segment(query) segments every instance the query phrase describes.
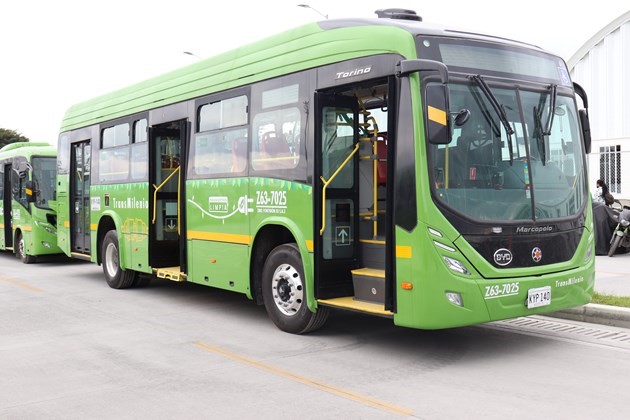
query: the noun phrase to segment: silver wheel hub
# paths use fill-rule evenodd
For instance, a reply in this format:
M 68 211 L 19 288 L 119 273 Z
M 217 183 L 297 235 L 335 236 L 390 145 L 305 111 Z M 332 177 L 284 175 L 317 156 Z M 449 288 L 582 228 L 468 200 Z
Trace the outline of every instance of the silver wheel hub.
M 20 238 L 20 240 L 18 244 L 18 249 L 19 255 L 22 259 L 25 255 L 25 248 L 24 239 L 22 238 Z
M 117 249 L 113 243 L 109 243 L 106 248 L 105 253 L 105 259 L 104 263 L 108 273 L 110 277 L 114 277 L 116 275 L 119 268 L 119 261 Z
M 304 288 L 299 272 L 292 266 L 288 264 L 281 264 L 274 272 L 272 280 L 272 292 L 274 301 L 278 309 L 284 314 L 288 316 L 292 316 L 296 314 L 303 304 Z

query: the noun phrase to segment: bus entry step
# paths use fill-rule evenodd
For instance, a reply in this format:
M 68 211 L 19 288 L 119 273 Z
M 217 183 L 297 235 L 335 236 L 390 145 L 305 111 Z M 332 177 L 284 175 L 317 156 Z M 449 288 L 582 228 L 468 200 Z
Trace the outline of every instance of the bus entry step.
M 369 268 L 360 268 L 362 269 L 352 270 L 353 283 L 355 299 L 364 301 L 384 304 L 385 298 L 385 274 L 384 270 Z

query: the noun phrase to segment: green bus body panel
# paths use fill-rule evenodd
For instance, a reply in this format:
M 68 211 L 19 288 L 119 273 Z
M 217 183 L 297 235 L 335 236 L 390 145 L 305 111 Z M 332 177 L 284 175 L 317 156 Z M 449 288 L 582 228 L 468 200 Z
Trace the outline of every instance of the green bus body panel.
M 189 247 L 188 264 L 189 270 L 188 277 L 189 281 L 244 293 L 251 298 L 250 281 L 250 266 L 252 246 L 257 237 L 268 225 L 281 226 L 289 231 L 294 238 L 300 250 L 305 268 L 306 284 L 312 288 L 312 266 L 308 243 L 312 244 L 312 188 L 305 184 L 269 178 L 227 178 L 229 179 L 192 180 L 187 181 L 187 201 L 186 205 L 187 232 Z M 315 301 L 311 297 L 309 307 L 315 307 Z M 315 296 L 311 289 L 308 297 Z
M 68 256 L 71 256 L 70 220 L 69 174 L 57 174 L 57 223 L 58 227 L 57 234 L 57 243 L 62 252 Z
M 118 234 L 120 261 L 121 268 L 132 269 L 139 272 L 152 273 L 148 260 L 149 226 L 151 219 L 149 212 L 149 184 L 145 183 L 122 184 L 92 185 L 90 189 L 91 210 L 90 215 L 90 226 L 91 258 L 92 262 L 98 262 L 100 258 L 97 251 L 99 246 L 98 229 L 104 224 L 104 219 L 108 218 L 112 220 Z
M 413 59 L 416 55 L 414 41 L 410 33 L 399 28 L 386 26 L 368 26 L 323 30 L 316 24 L 309 24 L 246 46 L 122 89 L 73 106 L 66 112 L 60 132 L 82 127 L 198 97 L 208 94 L 298 71 L 354 58 L 386 53 L 396 53 Z
M 595 277 L 595 262 L 592 214 L 589 200 L 586 205 L 585 229 L 579 245 L 572 259 L 564 263 L 536 268 L 508 269 L 492 268 L 485 259 L 474 250 L 445 218 L 432 201 L 429 182 L 416 182 L 418 202 L 426 204 L 418 206 L 418 226 L 411 232 L 396 228 L 396 247 L 406 246 L 411 249 L 411 258 L 396 258 L 397 279 L 396 283 L 397 311 L 394 315 L 395 325 L 426 329 L 446 328 L 543 313 L 585 304 L 591 301 Z M 527 310 L 528 289 L 551 285 L 551 305 Z M 416 173 L 419 180 L 428 179 L 427 152 L 423 144 L 417 142 L 415 151 L 416 157 Z M 420 87 L 416 75 L 411 75 L 413 115 L 421 115 Z M 465 264 L 471 272 L 470 276 L 456 274 L 446 266 L 442 256 L 454 258 Z M 448 301 L 445 292 L 456 292 L 461 294 L 465 306 L 461 307 Z M 422 139 L 424 134 L 423 118 L 414 119 L 415 139 Z M 496 277 L 487 281 L 475 268 L 483 267 L 485 271 L 492 271 Z M 450 252 L 435 245 L 436 241 L 453 248 L 456 252 Z M 412 282 L 413 290 L 403 290 L 401 282 Z M 498 286 L 501 296 L 491 296 L 496 289 L 486 290 L 492 286 Z M 429 227 L 443 234 L 442 238 L 431 235 Z M 515 293 L 509 296 L 503 295 L 508 289 Z M 590 248 L 590 259 L 584 260 Z
M 41 255 L 60 254 L 61 250 L 57 245 L 57 227 L 51 224 L 47 218 L 48 215 L 56 215 L 57 203 L 52 201 L 47 202 L 52 209 L 44 209 L 36 207 L 34 203 L 28 203 L 28 209 L 15 200 L 11 200 L 12 230 L 14 249 L 17 232 L 21 233 L 24 240 L 25 254 L 35 256 Z M 57 151 L 55 147 L 47 143 L 41 142 L 19 142 L 6 145 L 0 150 L 0 165 L 13 158 L 20 157 L 31 163 L 33 157 L 57 157 Z M 4 199 L 0 197 L 0 244 L 0 250 L 6 250 L 4 230 L 4 212 L 8 210 L 4 208 Z M 29 180 L 33 175 L 29 170 Z M 5 194 L 12 192 L 5 190 Z

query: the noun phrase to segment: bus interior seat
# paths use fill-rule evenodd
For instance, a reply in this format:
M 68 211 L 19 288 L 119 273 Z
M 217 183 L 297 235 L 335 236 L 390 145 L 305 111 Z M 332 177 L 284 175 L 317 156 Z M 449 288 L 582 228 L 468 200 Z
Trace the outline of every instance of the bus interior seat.
M 285 169 L 294 167 L 294 163 L 293 159 L 282 159 L 274 160 L 277 158 L 289 158 L 293 156 L 289 145 L 283 134 L 278 132 L 271 131 L 263 134 L 262 139 L 262 151 L 263 159 L 269 159 L 263 166 L 267 169 Z
M 269 157 L 282 157 L 291 156 L 291 151 L 287 141 L 284 136 L 280 133 L 271 131 L 273 132 L 265 132 L 262 137 L 262 148 L 263 154 Z

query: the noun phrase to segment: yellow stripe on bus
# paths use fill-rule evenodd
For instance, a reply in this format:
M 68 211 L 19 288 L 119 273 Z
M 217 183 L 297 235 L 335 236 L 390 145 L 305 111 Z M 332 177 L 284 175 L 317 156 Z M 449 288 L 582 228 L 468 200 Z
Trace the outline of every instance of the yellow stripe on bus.
M 309 252 L 313 252 L 314 248 L 314 244 L 313 240 L 305 240 L 306 245 L 308 253 Z
M 433 106 L 429 106 L 427 107 L 428 111 L 428 118 L 429 120 L 439 124 L 445 126 L 447 125 L 446 112 L 437 108 L 431 107 Z
M 68 221 L 64 221 L 63 226 L 67 228 L 71 227 L 70 226 L 70 222 Z
M 187 235 L 188 239 L 195 239 L 213 241 L 249 245 L 251 241 L 251 236 L 249 235 L 234 234 L 213 232 L 192 231 L 188 231 Z
M 412 250 L 411 246 L 396 246 L 396 257 L 399 258 L 403 258 L 408 259 L 412 258 Z
M 19 227 L 21 228 L 21 230 L 29 232 L 32 232 L 32 226 L 24 225 Z
M 90 224 L 90 227 L 91 231 L 96 231 L 98 229 L 98 225 L 96 224 Z

